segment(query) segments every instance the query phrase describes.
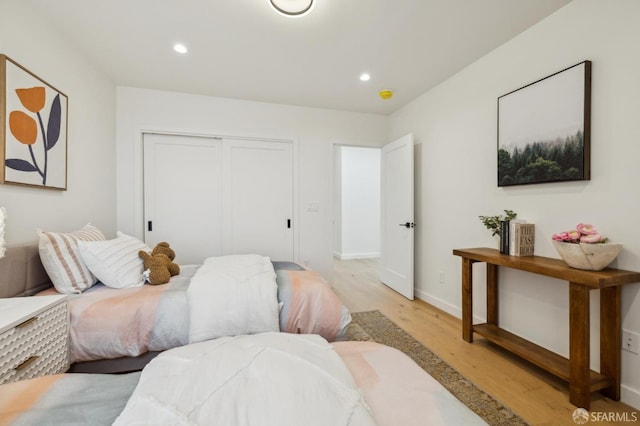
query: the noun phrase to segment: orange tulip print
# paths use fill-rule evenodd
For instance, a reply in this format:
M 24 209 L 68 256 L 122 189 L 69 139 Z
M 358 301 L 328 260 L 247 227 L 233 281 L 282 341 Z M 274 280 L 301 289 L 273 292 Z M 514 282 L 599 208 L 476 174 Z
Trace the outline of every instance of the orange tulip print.
M 46 185 L 48 160 L 48 153 L 57 143 L 60 135 L 62 120 L 62 109 L 59 92 L 51 101 L 48 122 L 45 130 L 41 112 L 46 107 L 46 92 L 44 87 L 33 87 L 29 88 L 19 88 L 15 91 L 21 103 L 30 113 L 35 114 L 35 118 L 23 111 L 16 110 L 9 112 L 9 128 L 12 135 L 21 143 L 27 146 L 31 161 L 18 158 L 5 159 L 5 167 L 24 172 L 36 172 L 42 177 L 42 185 Z M 40 133 L 43 143 L 44 158 L 42 166 L 38 164 L 33 148 L 37 143 L 38 133 Z
M 11 132 L 16 138 L 20 142 L 27 145 L 33 145 L 36 141 L 38 131 L 36 121 L 25 113 L 21 111 L 12 111 L 9 116 L 9 123 Z
M 37 113 L 43 109 L 45 105 L 46 96 L 44 87 L 32 87 L 34 88 L 22 89 L 16 89 L 16 92 L 23 106 L 28 110 L 33 113 Z

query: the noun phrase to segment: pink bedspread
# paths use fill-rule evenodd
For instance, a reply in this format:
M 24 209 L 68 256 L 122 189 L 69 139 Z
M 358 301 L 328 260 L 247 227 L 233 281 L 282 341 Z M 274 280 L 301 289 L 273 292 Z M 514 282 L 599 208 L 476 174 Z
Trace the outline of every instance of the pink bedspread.
M 282 331 L 301 334 L 319 334 L 330 342 L 341 339 L 346 332 L 346 328 L 351 321 L 350 313 L 342 304 L 328 282 L 314 270 L 277 270 L 278 300 L 283 303 L 280 315 L 280 327 Z
M 486 425 L 484 421 L 405 354 L 396 349 L 373 342 L 335 342 L 333 346 L 347 366 L 366 401 L 378 426 L 413 426 Z
M 138 288 L 122 289 L 112 289 L 99 284 L 78 295 L 69 295 L 70 323 L 70 362 L 75 362 L 116 358 L 125 356 L 134 357 L 150 351 L 160 351 L 187 344 L 189 340 L 189 305 L 186 292 L 191 278 L 197 271 L 199 265 L 182 265 L 180 275 L 173 277 L 168 284 L 156 286 L 146 285 Z M 315 271 L 284 269 L 276 265 L 278 299 L 282 306 L 280 313 L 280 330 L 293 333 L 320 334 L 331 342 L 343 336 L 351 319 L 350 314 L 337 297 L 328 283 Z M 48 289 L 38 295 L 56 294 L 55 289 Z

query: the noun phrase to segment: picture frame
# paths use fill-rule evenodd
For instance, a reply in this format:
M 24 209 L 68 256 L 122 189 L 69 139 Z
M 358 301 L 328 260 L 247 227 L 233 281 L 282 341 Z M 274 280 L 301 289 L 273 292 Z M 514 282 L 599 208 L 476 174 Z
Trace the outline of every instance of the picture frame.
M 0 183 L 21 185 L 59 190 L 67 190 L 67 139 L 68 117 L 68 99 L 66 95 L 7 56 L 0 55 Z
M 590 180 L 590 126 L 591 94 L 591 62 L 587 60 L 557 72 L 506 94 L 498 97 L 498 151 L 497 166 L 499 187 L 539 183 Z

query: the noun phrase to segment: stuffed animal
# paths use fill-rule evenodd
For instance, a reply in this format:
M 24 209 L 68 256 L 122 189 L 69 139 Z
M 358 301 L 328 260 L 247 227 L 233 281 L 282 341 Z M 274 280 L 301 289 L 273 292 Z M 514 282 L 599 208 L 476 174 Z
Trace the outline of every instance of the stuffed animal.
M 148 282 L 153 285 L 166 284 L 172 276 L 180 274 L 180 266 L 172 261 L 175 259 L 175 252 L 171 249 L 169 244 L 165 242 L 161 242 L 154 248 L 150 254 L 142 250 L 138 252 L 139 256 L 143 259 L 145 277 Z
M 167 242 L 159 242 L 153 249 L 150 256 L 154 256 L 160 254 L 164 254 L 172 261 L 176 258 L 175 252 Z M 178 264 L 171 262 L 171 263 L 167 266 L 172 277 L 180 273 L 180 268 Z

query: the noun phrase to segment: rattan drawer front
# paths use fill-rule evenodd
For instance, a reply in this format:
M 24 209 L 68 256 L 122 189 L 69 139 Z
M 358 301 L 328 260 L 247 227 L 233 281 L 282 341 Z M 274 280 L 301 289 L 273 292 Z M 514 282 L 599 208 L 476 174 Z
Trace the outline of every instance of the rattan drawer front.
M 69 368 L 68 353 L 68 323 L 67 302 L 63 301 L 45 311 L 26 319 L 14 327 L 0 334 L 0 384 L 52 374 L 65 372 Z

